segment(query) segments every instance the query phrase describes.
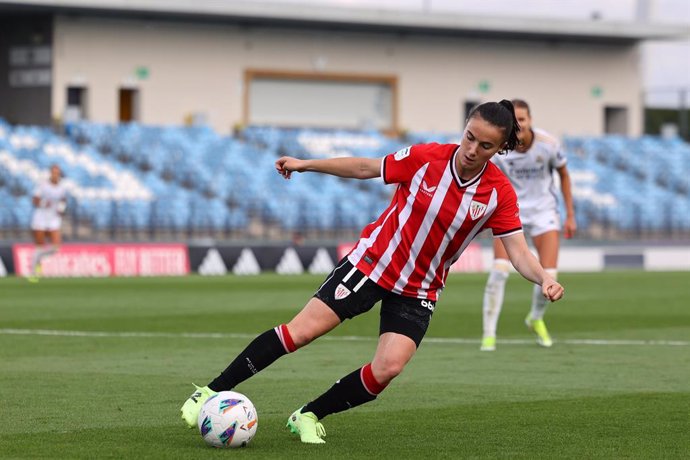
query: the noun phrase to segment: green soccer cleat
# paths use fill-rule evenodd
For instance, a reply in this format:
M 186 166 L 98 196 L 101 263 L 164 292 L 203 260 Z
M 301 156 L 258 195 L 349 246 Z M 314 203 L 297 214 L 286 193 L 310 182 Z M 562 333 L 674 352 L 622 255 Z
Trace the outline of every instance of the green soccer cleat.
M 286 427 L 290 429 L 291 432 L 300 436 L 301 442 L 312 444 L 321 444 L 326 442 L 322 438 L 326 436 L 326 431 L 322 424 L 318 422 L 318 419 L 313 412 L 301 413 L 301 407 L 289 417 Z
M 189 428 L 193 428 L 197 427 L 197 420 L 203 404 L 212 396 L 216 394 L 216 392 L 212 390 L 207 386 L 205 387 L 201 387 L 194 385 L 196 389 L 192 394 L 185 402 L 181 408 L 181 417 L 185 422 Z
M 526 326 L 535 333 L 537 337 L 537 341 L 538 345 L 542 346 L 547 348 L 552 346 L 553 342 L 544 323 L 543 319 L 534 320 L 528 315 L 525 321 Z
M 480 351 L 495 351 L 496 347 L 496 337 L 488 336 L 484 337 L 483 338 L 481 344 Z
M 27 276 L 27 281 L 31 283 L 38 283 L 41 275 L 42 273 L 42 268 L 41 264 L 38 264 L 35 268 L 35 270 L 30 274 L 32 275 Z

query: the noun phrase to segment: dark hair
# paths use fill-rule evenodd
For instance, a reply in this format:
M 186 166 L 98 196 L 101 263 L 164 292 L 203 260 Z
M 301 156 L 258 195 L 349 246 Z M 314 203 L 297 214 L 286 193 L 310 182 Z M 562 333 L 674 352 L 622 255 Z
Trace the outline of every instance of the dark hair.
M 501 149 L 499 153 L 503 153 L 507 151 L 513 150 L 517 147 L 518 143 L 517 133 L 520 129 L 518 122 L 515 116 L 513 103 L 508 100 L 504 99 L 499 102 L 488 102 L 475 106 L 470 112 L 468 116 L 468 121 L 474 117 L 479 116 L 489 123 L 503 130 L 506 135 L 506 144 L 504 149 Z
M 531 116 L 530 108 L 528 103 L 525 100 L 516 98 L 512 100 L 512 105 L 513 103 L 514 108 L 522 108 L 527 110 L 527 115 Z

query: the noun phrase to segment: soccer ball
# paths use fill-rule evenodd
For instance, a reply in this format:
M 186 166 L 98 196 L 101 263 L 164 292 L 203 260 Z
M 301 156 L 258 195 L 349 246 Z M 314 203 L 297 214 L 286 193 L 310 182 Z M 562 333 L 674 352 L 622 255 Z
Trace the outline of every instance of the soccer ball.
M 232 391 L 222 391 L 211 397 L 205 402 L 198 416 L 198 427 L 204 441 L 211 446 L 221 448 L 228 448 L 243 447 L 247 445 L 256 433 L 258 420 L 257 413 L 253 404 L 245 395 Z

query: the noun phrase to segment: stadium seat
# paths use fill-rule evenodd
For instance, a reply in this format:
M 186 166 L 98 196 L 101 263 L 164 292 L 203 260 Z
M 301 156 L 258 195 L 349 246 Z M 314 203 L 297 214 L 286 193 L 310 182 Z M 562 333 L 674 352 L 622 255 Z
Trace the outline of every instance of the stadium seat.
M 12 209 L 0 207 L 0 226 L 27 224 L 31 212 L 30 195 L 51 164 L 58 164 L 63 170 L 75 204 L 71 215 L 81 222 L 90 222 L 94 229 L 121 228 L 186 231 L 243 231 L 253 218 L 267 226 L 276 225 L 287 232 L 305 229 L 324 231 L 346 229 L 355 231 L 375 219 L 388 204 L 393 189 L 380 180 L 362 181 L 342 180 L 329 175 L 306 174 L 288 183 L 274 172 L 274 162 L 281 153 L 313 159 L 341 156 L 383 156 L 407 145 L 425 142 L 459 142 L 460 133 L 407 133 L 404 138 L 392 139 L 375 132 L 317 129 L 284 129 L 268 126 L 247 127 L 238 137 L 218 135 L 207 127 L 148 126 L 137 123 L 116 125 L 82 122 L 70 125 L 65 138 L 45 128 L 10 125 L 0 119 L 0 193 L 22 203 Z M 687 204 L 690 200 L 690 147 L 679 139 L 662 139 L 648 135 L 635 139 L 618 136 L 568 136 L 563 139 L 563 147 L 568 156 L 579 228 L 586 232 L 590 226 L 603 223 L 626 232 L 636 229 L 688 231 L 690 227 Z M 671 211 L 660 212 L 659 203 L 664 203 Z

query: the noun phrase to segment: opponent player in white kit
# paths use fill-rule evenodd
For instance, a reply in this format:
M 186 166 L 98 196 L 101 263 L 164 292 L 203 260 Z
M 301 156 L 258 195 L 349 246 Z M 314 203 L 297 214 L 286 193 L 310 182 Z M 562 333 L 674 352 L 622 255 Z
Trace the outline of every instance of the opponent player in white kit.
M 520 216 L 525 232 L 530 235 L 539 255 L 540 264 L 556 280 L 559 245 L 560 218 L 558 208 L 557 187 L 554 181 L 553 170 L 558 172 L 567 215 L 563 228 L 565 238 L 571 238 L 576 230 L 570 180 L 566 165 L 566 159 L 557 140 L 542 130 L 533 128 L 529 106 L 525 101 L 517 99 L 513 101 L 516 116 L 521 128 L 518 134 L 519 143 L 516 149 L 500 156 L 494 156 L 492 160 L 510 180 L 518 196 Z M 481 351 L 495 351 L 497 323 L 503 303 L 505 287 L 511 265 L 508 255 L 500 238 L 494 238 L 494 262 L 486 285 L 483 302 L 483 335 Z M 540 286 L 534 285 L 531 310 L 524 323 L 536 334 L 538 344 L 544 347 L 551 347 L 552 341 L 543 319 L 548 301 L 542 296 Z
M 32 259 L 31 273 L 27 280 L 36 283 L 41 272 L 41 262 L 43 258 L 57 252 L 61 243 L 61 231 L 62 217 L 66 209 L 67 191 L 61 182 L 62 172 L 58 165 L 51 165 L 49 180 L 39 185 L 34 192 L 32 201 L 35 208 L 31 223 L 31 227 L 36 247 Z M 51 244 L 45 245 L 47 235 L 50 240 Z
M 326 433 L 320 419 L 374 400 L 403 369 L 415 353 L 423 338 L 452 264 L 480 231 L 487 228 L 503 239 L 511 261 L 522 275 L 541 286 L 543 295 L 554 301 L 562 297 L 564 288 L 545 272 L 529 249 L 522 233 L 516 195 L 508 180 L 489 159 L 498 152 L 516 148 L 518 126 L 511 101 L 482 103 L 470 113 L 461 144 L 429 144 L 412 146 L 381 158 L 340 158 L 303 160 L 285 156 L 276 161 L 276 171 L 288 180 L 294 172 L 312 171 L 348 178 L 367 179 L 381 177 L 387 184 L 396 184 L 396 191 L 389 206 L 378 219 L 365 227 L 355 248 L 341 261 L 299 313 L 288 323 L 271 328 L 254 339 L 216 379 L 193 393 L 180 409 L 187 426 L 196 427 L 201 405 L 216 392 L 232 389 L 288 353 L 292 353 L 333 329 L 346 320 L 367 312 L 381 300 L 379 338 L 372 361 L 341 378 L 327 391 L 291 414 L 287 426 L 305 443 L 321 444 Z

